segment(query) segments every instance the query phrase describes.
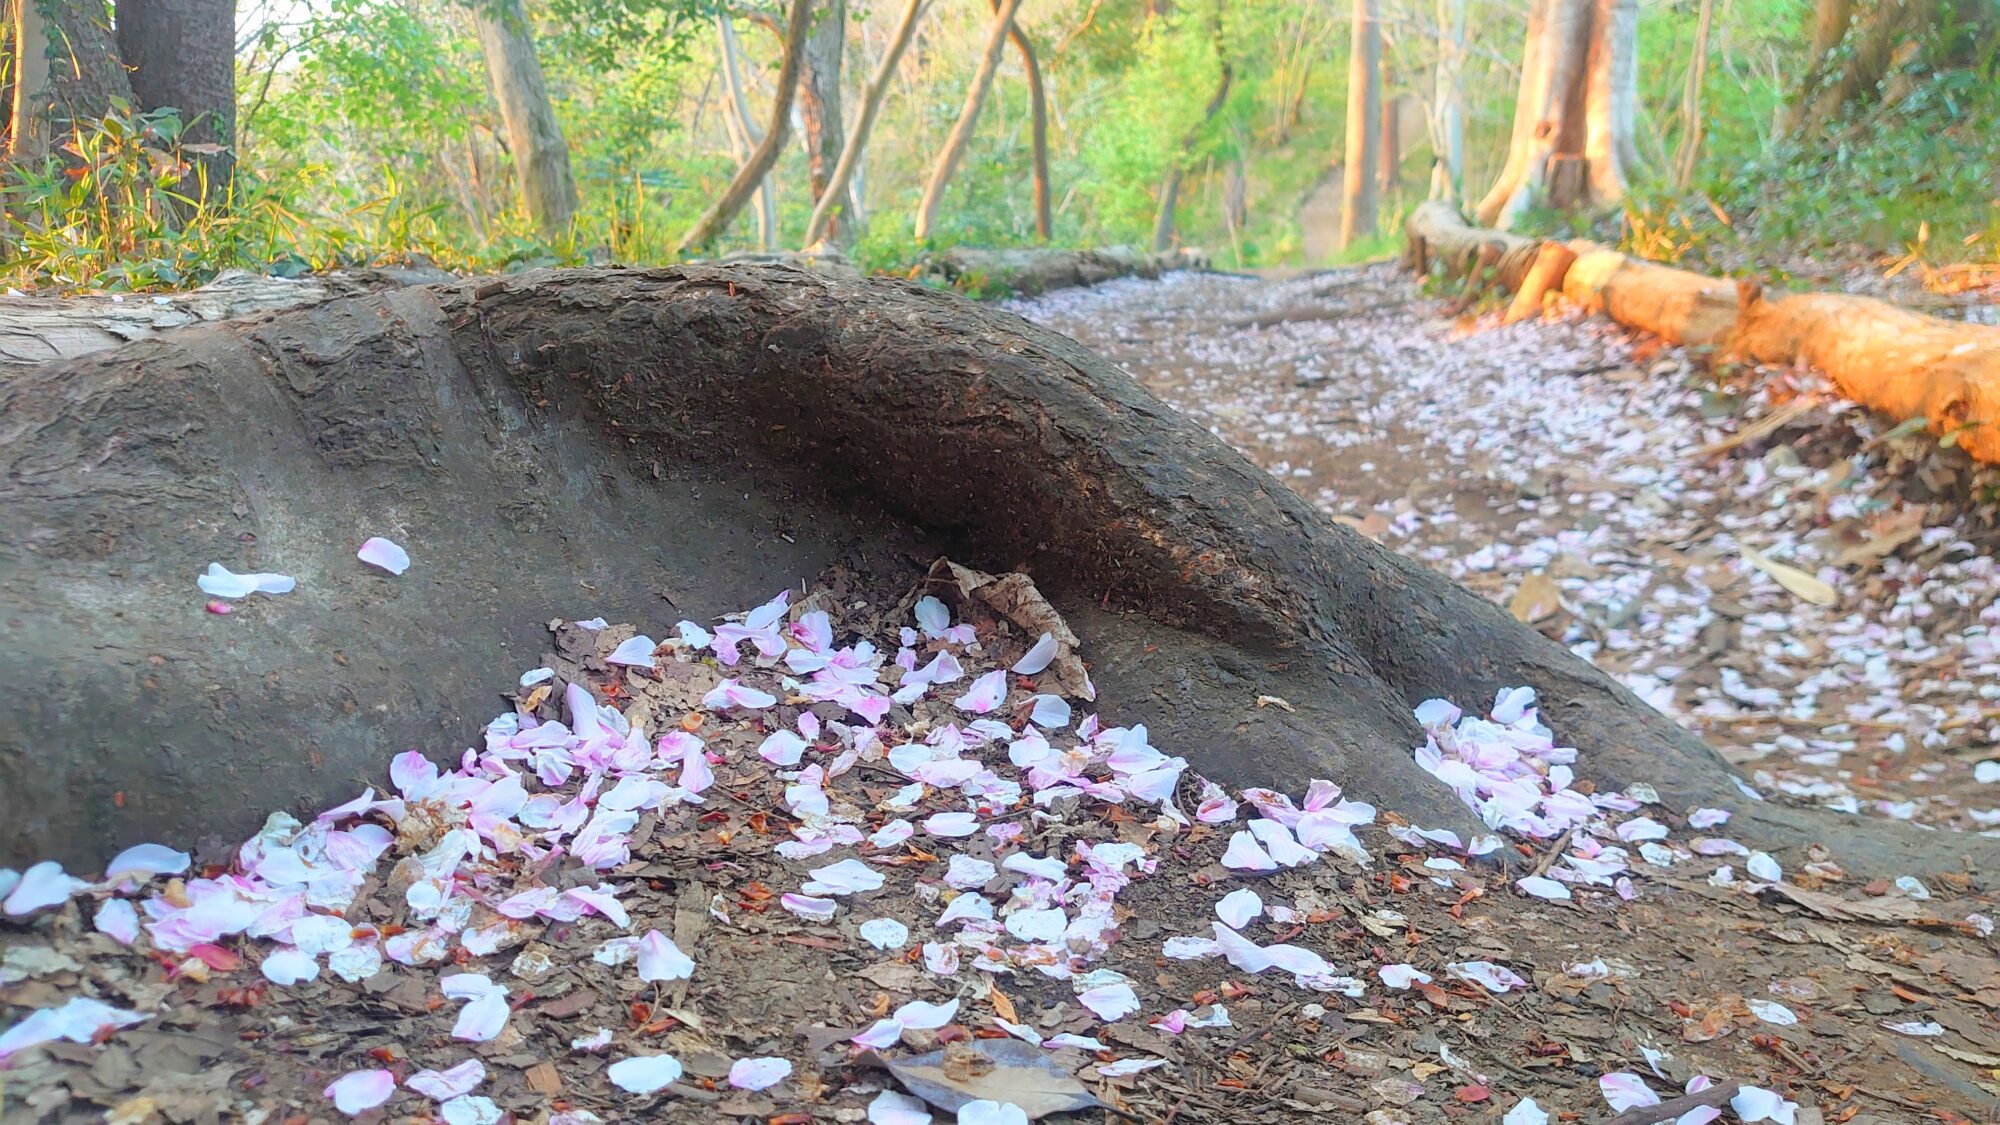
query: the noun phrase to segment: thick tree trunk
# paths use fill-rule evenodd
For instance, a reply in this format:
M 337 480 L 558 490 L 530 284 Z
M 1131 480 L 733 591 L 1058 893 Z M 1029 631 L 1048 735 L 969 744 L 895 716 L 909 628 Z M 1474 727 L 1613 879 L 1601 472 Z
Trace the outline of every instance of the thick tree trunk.
M 525 206 L 544 237 L 553 240 L 567 235 L 578 203 L 566 141 L 551 105 L 523 0 L 474 0 L 473 15 L 488 78 L 501 113 Z
M 1464 118 L 1463 65 L 1465 56 L 1467 0 L 1437 0 L 1438 42 L 1432 106 L 1429 122 L 1434 159 L 1429 197 L 1456 204 L 1463 198 L 1464 160 L 1463 122 Z
M 1829 77 L 1812 100 L 1799 134 L 1803 140 L 1818 138 L 1852 104 L 1878 92 L 1899 54 L 1907 54 L 1903 46 L 1932 28 L 1937 9 L 1937 0 L 1880 0 L 1859 28 L 1850 31 L 1851 51 L 1835 75 Z
M 815 206 L 826 195 L 843 148 L 841 85 L 847 25 L 847 0 L 819 0 L 801 59 L 801 72 L 798 99 L 807 157 L 810 194 Z M 827 233 L 835 242 L 844 241 L 839 224 L 834 224 Z
M 1353 8 L 1343 180 L 1342 209 L 1338 246 L 1344 250 L 1359 238 L 1372 236 L 1376 230 L 1376 177 L 1381 145 L 1380 98 L 1381 35 L 1379 26 L 1380 0 L 1353 0 Z
M 1647 780 L 1670 808 L 1734 807 L 1731 836 L 1774 851 L 1825 842 L 1850 870 L 1920 874 L 2000 860 L 2000 845 L 1743 800 L 1721 758 L 1603 674 L 1479 597 L 1341 526 L 1102 359 L 1017 317 L 912 283 L 832 278 L 772 265 L 549 273 L 340 300 L 260 320 L 203 327 L 21 374 L 0 386 L 0 678 L 33 686 L 0 712 L 0 861 L 59 857 L 90 869 L 123 843 L 241 839 L 270 808 L 324 808 L 410 746 L 454 761 L 544 645 L 549 616 L 625 619 L 659 631 L 681 616 L 706 620 L 837 568 L 846 587 L 875 606 L 892 605 L 937 552 L 984 569 L 1025 568 L 1081 638 L 1112 722 L 1146 722 L 1153 738 L 1221 782 L 1296 788 L 1324 776 L 1427 827 L 1481 828 L 1455 796 L 1412 762 L 1423 736 L 1408 709 L 1432 695 L 1481 704 L 1503 686 L 1534 684 L 1542 716 L 1600 785 Z M 245 600 L 226 618 L 205 613 L 192 579 L 209 563 L 296 575 L 293 593 Z M 378 533 L 409 547 L 411 571 L 391 579 L 356 562 L 355 546 Z
M 1808 116 L 1809 110 L 1837 68 L 1837 51 L 1846 36 L 1852 20 L 1853 0 L 1817 0 L 1806 66 L 1797 90 L 1786 106 L 1781 117 L 1781 127 L 1786 134 L 1799 134 Z
M 1052 210 L 1048 152 L 1048 114 L 1045 85 L 1035 51 L 1024 31 L 1015 20 L 1009 26 L 1009 38 L 1020 56 L 1029 91 L 1031 115 L 1031 137 L 1034 199 L 1037 238 L 1046 243 L 1052 236 Z M 990 0 L 992 10 L 997 13 L 1002 0 Z
M 798 86 L 805 40 L 809 32 L 811 0 L 792 0 L 784 35 L 784 53 L 777 79 L 770 120 L 762 139 L 719 198 L 696 220 L 675 251 L 681 255 L 707 246 L 724 231 L 763 182 L 789 138 L 791 110 Z
M 935 159 L 915 217 L 914 236 L 920 243 L 930 236 L 945 192 L 963 156 L 996 73 L 1020 0 L 1003 0 L 992 23 L 982 55 L 956 122 Z
M 724 115 L 731 142 L 731 149 L 740 169 L 746 165 L 762 141 L 764 132 L 752 115 L 742 74 L 739 43 L 730 17 L 725 11 L 716 16 L 719 59 L 728 107 Z M 774 190 L 767 176 L 759 182 L 756 192 L 759 248 L 767 250 L 774 248 L 778 237 Z
M 45 157 L 53 140 L 73 131 L 79 124 L 101 119 L 111 111 L 114 98 L 132 104 L 133 92 L 125 69 L 120 63 L 110 30 L 85 4 L 59 3 L 50 6 L 57 19 L 50 21 L 44 13 L 45 0 L 8 0 L 8 18 L 16 44 L 7 154 L 16 160 Z
M 1536 0 L 1531 9 L 1508 159 L 1495 184 L 1475 208 L 1481 224 L 1506 229 L 1534 204 L 1563 208 L 1612 205 L 1623 198 L 1630 171 L 1640 163 L 1635 142 L 1637 58 L 1636 54 L 1637 0 Z
M 855 179 L 876 119 L 898 65 L 914 34 L 927 0 L 908 0 L 887 48 L 867 86 L 859 113 L 847 137 L 838 161 L 830 176 L 827 189 L 818 200 L 808 224 L 804 245 L 809 248 L 824 239 L 835 217 L 846 204 L 848 187 Z
M 138 106 L 147 110 L 174 107 L 186 127 L 182 140 L 191 146 L 217 146 L 219 151 L 197 153 L 195 160 L 202 173 L 201 190 L 183 193 L 221 199 L 227 196 L 235 165 L 235 0 L 117 0 L 116 15 L 119 58 L 128 71 L 131 90 Z M 85 9 L 91 5 L 62 0 L 68 6 Z

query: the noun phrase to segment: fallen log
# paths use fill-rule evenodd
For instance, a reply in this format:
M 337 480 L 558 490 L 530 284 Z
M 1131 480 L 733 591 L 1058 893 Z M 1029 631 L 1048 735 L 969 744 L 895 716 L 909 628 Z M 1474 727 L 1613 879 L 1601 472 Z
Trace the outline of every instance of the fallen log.
M 1520 298 L 1507 315 L 1511 321 L 1530 299 L 1538 306 L 1541 290 L 1556 288 L 1585 309 L 1678 344 L 1715 347 L 1719 353 L 1771 364 L 1802 363 L 1823 371 L 1845 397 L 1900 420 L 1923 419 L 1932 434 L 1953 439 L 1977 460 L 2000 463 L 2000 328 L 1952 321 L 1913 312 L 1874 298 L 1822 293 L 1770 295 L 1754 284 L 1723 280 L 1646 261 L 1583 240 L 1565 244 L 1574 258 L 1555 275 L 1561 254 L 1542 259 L 1543 250 L 1560 245 L 1470 226 L 1452 206 L 1434 200 L 1417 208 L 1406 222 L 1407 261 L 1424 273 L 1436 262 L 1449 275 L 1474 277 L 1476 286 L 1487 283 L 1481 265 L 1494 266 L 1493 278 Z
M 1008 313 L 920 285 L 742 264 L 645 271 L 554 271 L 338 299 L 260 319 L 197 326 L 10 377 L 0 396 L 0 678 L 31 687 L 0 713 L 0 861 L 61 857 L 84 869 L 139 839 L 238 841 L 272 807 L 309 811 L 351 796 L 404 748 L 454 760 L 547 643 L 547 619 L 602 616 L 658 628 L 755 603 L 806 578 L 835 575 L 854 600 L 890 607 L 940 554 L 995 573 L 1025 569 L 1075 630 L 1111 713 L 1223 783 L 1297 788 L 1326 777 L 1432 827 L 1483 830 L 1455 795 L 1412 761 L 1424 737 L 1409 708 L 1435 695 L 1482 707 L 1502 686 L 1534 685 L 1543 716 L 1599 785 L 1649 781 L 1674 810 L 1710 803 L 1738 810 L 1733 835 L 1773 851 L 1826 843 L 1850 869 L 1921 873 L 2000 862 L 2000 846 L 1747 800 L 1721 757 L 1610 678 L 1477 595 L 1343 527 L 1090 351 Z M 294 592 L 243 599 L 227 617 L 204 612 L 194 577 L 212 563 L 297 576 Z M 372 534 L 396 537 L 416 561 L 397 579 L 360 565 L 354 550 Z
M 1005 292 L 1029 297 L 1056 289 L 1088 286 L 1121 277 L 1155 278 L 1169 270 L 1206 268 L 1207 262 L 1198 252 L 1178 251 L 1150 253 L 1126 247 L 1075 250 L 1033 247 L 993 249 L 954 247 L 924 257 L 913 275 L 976 297 Z

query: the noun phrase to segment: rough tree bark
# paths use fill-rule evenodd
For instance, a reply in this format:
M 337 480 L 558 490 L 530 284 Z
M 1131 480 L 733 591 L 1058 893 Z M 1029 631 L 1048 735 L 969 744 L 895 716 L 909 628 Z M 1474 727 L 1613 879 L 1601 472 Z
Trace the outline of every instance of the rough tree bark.
M 1338 245 L 1344 251 L 1358 238 L 1374 235 L 1376 228 L 1376 176 L 1381 144 L 1380 104 L 1381 100 L 1380 74 L 1381 62 L 1380 0 L 1353 0 L 1353 6 L 1343 173 L 1342 211 Z
M 8 156 L 18 159 L 46 156 L 52 139 L 72 131 L 77 123 L 104 118 L 116 97 L 132 104 L 133 92 L 124 67 L 120 64 L 110 28 L 92 16 L 89 5 L 43 0 L 9 0 L 7 15 L 16 49 L 9 123 Z M 44 9 L 56 16 L 52 25 Z
M 982 55 L 958 118 L 935 159 L 915 217 L 914 236 L 919 242 L 927 239 L 932 231 L 946 189 L 962 158 L 998 68 L 1000 59 L 1021 0 L 1003 0 L 992 23 Z
M 791 109 L 797 92 L 805 40 L 809 30 L 811 0 L 792 0 L 784 34 L 784 53 L 776 83 L 770 121 L 760 142 L 718 199 L 696 221 L 675 249 L 678 254 L 705 247 L 722 233 L 762 183 L 789 138 Z
M 1457 204 L 1463 197 L 1464 142 L 1463 138 L 1464 96 L 1462 76 L 1466 45 L 1467 0 L 1437 0 L 1438 42 L 1430 130 L 1434 159 L 1429 197 Z
M 819 0 L 802 55 L 798 102 L 807 155 L 810 196 L 816 206 L 828 191 L 834 169 L 844 148 L 841 87 L 847 25 L 847 0 Z M 838 242 L 843 241 L 841 227 L 834 223 L 826 234 Z
M 870 79 L 857 117 L 847 136 L 839 160 L 830 176 L 827 189 L 820 197 L 809 220 L 803 246 L 810 247 L 824 239 L 834 218 L 846 205 L 848 188 L 859 166 L 878 114 L 902 56 L 912 39 L 927 0 L 908 0 L 884 54 Z
M 529 214 L 545 238 L 555 239 L 566 234 L 578 204 L 567 144 L 548 96 L 523 0 L 472 0 L 472 11 L 488 78 L 502 117 L 523 198 Z
M 754 122 L 741 69 L 740 46 L 728 12 L 719 12 L 716 17 L 719 61 L 728 107 L 724 115 L 733 155 L 740 168 L 745 166 L 763 139 L 764 131 Z M 766 250 L 774 248 L 778 236 L 774 191 L 768 176 L 759 181 L 756 194 L 759 247 Z
M 1481 224 L 1506 229 L 1536 203 L 1561 208 L 1611 205 L 1622 199 L 1630 171 L 1640 163 L 1635 142 L 1637 54 L 1637 0 L 1535 0 L 1531 8 L 1508 158 L 1495 184 L 1475 209 Z
M 1808 142 L 1821 136 L 1852 104 L 1877 93 L 1896 59 L 1914 53 L 1913 41 L 1934 26 L 1938 0 L 1880 0 L 1864 20 L 1848 29 L 1849 50 L 1838 69 L 1825 77 L 1808 107 L 1797 136 Z
M 1156 254 L 1173 248 L 1176 237 L 1176 219 L 1179 189 L 1185 173 L 1185 163 L 1200 140 L 1203 132 L 1226 104 L 1234 79 L 1233 65 L 1227 52 L 1222 15 L 1223 6 L 1218 4 L 1214 11 L 1210 37 L 1219 63 L 1217 84 L 1204 108 L 1202 119 L 1183 135 L 1160 188 L 1151 247 Z
M 1052 238 L 1052 213 L 1048 150 L 1048 114 L 1045 86 L 1035 50 L 1017 20 L 1009 24 L 1009 38 L 1019 53 L 1029 91 L 1031 114 L 1031 138 L 1034 200 L 1037 238 L 1045 243 Z M 990 0 L 992 11 L 998 12 L 1001 0 Z
M 199 152 L 194 159 L 202 172 L 202 191 L 210 197 L 226 197 L 235 165 L 235 0 L 117 0 L 116 19 L 119 59 L 129 72 L 131 91 L 138 105 L 146 109 L 176 108 L 185 126 L 183 141 L 194 146 L 218 146 L 219 152 Z
M 600 614 L 653 627 L 742 607 L 839 565 L 860 597 L 891 605 L 938 552 L 986 570 L 1026 568 L 1079 635 L 1112 719 L 1147 723 L 1154 738 L 1221 782 L 1297 787 L 1325 776 L 1428 827 L 1479 828 L 1455 796 L 1411 761 L 1423 738 L 1408 709 L 1432 695 L 1482 706 L 1503 685 L 1534 684 L 1546 723 L 1582 752 L 1579 774 L 1601 783 L 1647 780 L 1670 808 L 1733 807 L 1732 836 L 1772 851 L 1825 842 L 1851 871 L 1917 873 L 2000 862 L 2000 845 L 1744 800 L 1720 757 L 1609 678 L 1475 594 L 1341 526 L 1095 354 L 1017 317 L 909 282 L 833 278 L 772 265 L 552 272 L 344 299 L 259 320 L 195 327 L 0 382 L 0 675 L 34 687 L 0 711 L 0 847 L 7 862 L 55 856 L 86 868 L 136 840 L 239 840 L 268 808 L 312 809 L 350 796 L 403 748 L 454 760 L 546 642 L 542 621 Z M 210 561 L 298 576 L 293 594 L 247 599 L 227 618 L 203 613 L 193 577 Z M 395 535 L 416 560 L 400 579 L 368 571 L 352 552 L 370 534 Z

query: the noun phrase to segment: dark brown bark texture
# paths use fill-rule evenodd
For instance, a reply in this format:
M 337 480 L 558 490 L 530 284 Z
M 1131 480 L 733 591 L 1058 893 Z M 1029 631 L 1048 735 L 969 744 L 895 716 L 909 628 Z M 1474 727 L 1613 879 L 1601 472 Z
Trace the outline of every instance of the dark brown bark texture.
M 191 144 L 233 146 L 235 133 L 234 0 L 117 0 L 116 15 L 119 58 L 129 70 L 131 90 L 139 105 L 149 110 L 167 107 L 178 109 L 186 130 L 182 139 Z M 234 150 L 198 158 L 207 169 L 209 189 L 216 192 L 226 187 L 234 168 Z
M 306 809 L 351 796 L 403 748 L 454 759 L 545 645 L 548 618 L 602 615 L 662 632 L 683 615 L 703 620 L 844 567 L 873 606 L 891 606 L 938 553 L 986 570 L 1026 569 L 1077 631 L 1116 721 L 1148 723 L 1153 739 L 1224 783 L 1299 789 L 1319 775 L 1429 826 L 1475 827 L 1456 798 L 1413 764 L 1412 704 L 1440 694 L 1480 707 L 1503 685 L 1536 685 L 1548 720 L 1598 781 L 1648 780 L 1672 808 L 1715 802 L 1739 809 L 1733 835 L 1772 848 L 1826 840 L 1850 866 L 1920 872 L 1959 866 L 1958 848 L 1996 858 L 1995 843 L 1817 817 L 1743 799 L 1717 755 L 1582 661 L 1470 592 L 1342 527 L 1094 354 L 1010 314 L 908 282 L 833 278 L 779 266 L 697 266 L 659 271 L 563 271 L 342 299 L 257 320 L 198 327 L 19 375 L 0 385 L 0 673 L 22 689 L 0 716 L 0 807 L 9 862 L 55 855 L 89 866 L 136 839 L 238 839 L 275 806 Z M 247 599 L 227 618 L 204 613 L 194 575 L 213 561 L 297 575 L 294 594 Z M 368 571 L 352 553 L 371 534 L 398 537 L 416 561 L 400 579 Z

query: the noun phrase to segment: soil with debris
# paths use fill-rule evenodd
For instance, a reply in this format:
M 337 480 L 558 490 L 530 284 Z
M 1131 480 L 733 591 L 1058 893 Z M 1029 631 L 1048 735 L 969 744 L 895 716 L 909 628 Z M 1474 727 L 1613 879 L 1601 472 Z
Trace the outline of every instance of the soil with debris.
M 1088 636 L 1073 636 L 1022 575 L 982 575 L 941 561 L 921 588 L 886 590 L 839 569 L 757 609 L 692 623 L 556 622 L 538 668 L 495 667 L 518 690 L 453 770 L 400 754 L 363 796 L 304 823 L 280 813 L 238 851 L 198 856 L 142 845 L 89 882 L 48 864 L 0 877 L 0 1119 L 61 1121 L 528 1123 L 1021 1121 L 1489 1123 L 1777 1120 L 1791 1123 L 1991 1120 L 2000 1100 L 2000 971 L 1986 874 L 1933 880 L 1842 868 L 1837 839 L 1792 871 L 1729 835 L 1730 808 L 1662 808 L 1643 777 L 1609 793 L 1575 782 L 1569 764 L 1593 752 L 1540 725 L 1530 689 L 1418 707 L 1429 742 L 1406 750 L 1497 830 L 1467 841 L 1341 797 L 1336 778 L 1272 777 L 1268 789 L 1225 794 L 1147 738 L 1136 702 L 1095 698 Z M 1052 297 L 1028 309 L 1112 353 L 1337 513 L 1508 601 L 1540 569 L 1556 592 L 1520 610 L 1684 714 L 1757 772 L 1741 800 L 1854 801 L 1856 813 L 1979 826 L 1972 758 L 1993 662 L 1967 510 L 1912 498 L 1913 465 L 1806 386 L 1740 395 L 1751 412 L 1807 404 L 1784 426 L 1702 455 L 1740 429 L 1669 363 L 1584 323 L 1491 330 L 1433 319 L 1393 275 L 1367 271 L 1282 283 L 1184 277 Z M 1921 530 L 1842 568 L 1827 555 L 1884 534 L 1870 521 L 1917 505 Z M 1905 723 L 1898 748 L 1873 723 Z

